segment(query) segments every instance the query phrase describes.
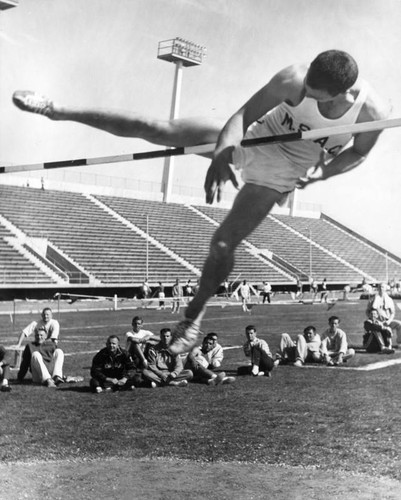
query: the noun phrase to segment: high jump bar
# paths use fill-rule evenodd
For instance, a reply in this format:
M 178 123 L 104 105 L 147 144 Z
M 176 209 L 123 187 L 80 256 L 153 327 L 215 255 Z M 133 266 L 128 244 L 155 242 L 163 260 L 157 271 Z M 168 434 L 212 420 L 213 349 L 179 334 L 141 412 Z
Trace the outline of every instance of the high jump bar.
M 78 159 L 9 166 L 0 166 L 0 174 L 7 173 L 63 168 L 132 161 L 188 155 L 191 154 L 204 154 L 213 152 L 216 145 L 214 143 L 188 147 L 181 147 L 151 151 L 110 156 Z M 241 146 L 246 147 L 304 140 L 316 140 L 335 135 L 352 134 L 382 130 L 401 126 L 401 118 L 395 118 L 391 119 L 381 120 L 310 130 L 293 132 L 285 134 L 246 139 L 241 142 Z

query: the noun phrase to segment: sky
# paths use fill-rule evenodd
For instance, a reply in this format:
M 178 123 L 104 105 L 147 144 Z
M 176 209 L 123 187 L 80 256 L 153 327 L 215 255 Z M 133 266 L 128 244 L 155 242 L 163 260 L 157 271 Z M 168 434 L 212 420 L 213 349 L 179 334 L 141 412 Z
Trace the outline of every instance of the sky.
M 34 90 L 64 104 L 81 106 L 119 108 L 162 119 L 169 118 L 175 65 L 156 58 L 159 41 L 181 37 L 207 47 L 207 56 L 202 65 L 184 69 L 179 116 L 214 116 L 227 119 L 278 71 L 293 63 L 308 63 L 321 51 L 334 48 L 347 51 L 357 60 L 361 75 L 378 93 L 391 102 L 394 117 L 401 117 L 401 94 L 399 86 L 401 79 L 401 37 L 399 26 L 401 2 L 396 0 L 19 0 L 19 6 L 0 12 L 0 165 L 18 164 L 122 154 L 158 149 L 139 139 L 121 138 L 71 122 L 55 122 L 20 111 L 11 102 L 12 93 L 18 89 Z M 298 191 L 298 201 L 320 205 L 323 212 L 401 257 L 401 232 L 399 228 L 401 173 L 399 146 L 401 142 L 401 128 L 384 130 L 378 143 L 365 162 L 351 172 Z M 160 183 L 164 160 L 148 160 L 127 164 L 120 163 L 103 166 L 82 167 L 75 175 L 98 174 L 97 182 L 106 182 L 105 177 L 139 179 L 153 184 Z M 174 184 L 201 189 L 209 164 L 208 160 L 194 156 L 185 156 L 175 161 Z M 72 168 L 49 173 L 55 178 L 64 178 Z

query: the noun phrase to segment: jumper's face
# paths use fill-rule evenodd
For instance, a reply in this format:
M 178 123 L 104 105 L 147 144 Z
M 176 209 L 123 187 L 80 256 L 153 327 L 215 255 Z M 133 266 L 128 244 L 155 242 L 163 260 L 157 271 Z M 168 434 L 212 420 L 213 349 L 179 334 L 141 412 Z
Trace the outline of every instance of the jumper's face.
M 106 346 L 109 352 L 114 354 L 115 353 L 117 352 L 119 346 L 119 342 L 118 339 L 114 338 L 110 338 L 112 339 L 108 339 L 106 343 Z
M 306 97 L 314 99 L 319 102 L 327 102 L 332 101 L 338 96 L 334 96 L 327 91 L 328 90 L 318 89 L 309 86 L 305 80 L 304 84 L 304 88 L 305 94 Z

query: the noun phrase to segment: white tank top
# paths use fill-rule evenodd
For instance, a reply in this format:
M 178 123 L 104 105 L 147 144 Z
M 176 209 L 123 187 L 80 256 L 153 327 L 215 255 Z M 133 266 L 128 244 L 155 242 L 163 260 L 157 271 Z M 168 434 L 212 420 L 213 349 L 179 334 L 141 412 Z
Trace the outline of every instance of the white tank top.
M 298 178 L 304 174 L 308 168 L 316 164 L 323 148 L 333 157 L 337 156 L 352 138 L 352 134 L 339 135 L 324 137 L 317 140 L 303 140 L 272 145 L 264 145 L 236 149 L 233 157 L 236 167 L 244 170 L 243 175 L 244 181 L 268 186 L 281 192 L 292 190 Z M 368 86 L 367 82 L 361 82 L 361 89 L 352 106 L 340 117 L 336 119 L 326 118 L 320 113 L 317 100 L 305 97 L 298 106 L 291 106 L 283 102 L 251 125 L 246 133 L 245 138 L 261 137 L 351 124 L 355 123 L 368 94 Z M 262 172 L 261 167 L 264 171 L 265 182 L 260 181 Z

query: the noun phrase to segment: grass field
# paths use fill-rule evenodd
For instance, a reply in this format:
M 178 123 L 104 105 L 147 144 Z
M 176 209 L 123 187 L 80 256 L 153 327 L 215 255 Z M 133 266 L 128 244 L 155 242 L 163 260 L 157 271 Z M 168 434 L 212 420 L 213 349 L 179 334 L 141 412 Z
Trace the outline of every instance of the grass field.
M 401 433 L 400 420 L 401 394 L 399 390 L 400 364 L 371 370 L 372 363 L 400 359 L 401 351 L 392 356 L 359 354 L 342 369 L 322 367 L 297 369 L 291 366 L 281 366 L 275 369 L 272 378 L 240 377 L 233 385 L 213 387 L 191 383 L 187 388 L 138 389 L 131 392 L 94 395 L 88 391 L 89 370 L 94 353 L 102 347 L 108 334 L 117 333 L 123 339 L 130 326 L 132 315 L 143 315 L 146 327 L 157 334 L 161 327 L 172 325 L 176 318 L 167 311 L 139 310 L 68 312 L 60 314 L 61 331 L 60 345 L 66 354 L 65 375 L 83 375 L 86 381 L 76 384 L 65 384 L 55 391 L 29 384 L 13 385 L 12 393 L 0 395 L 0 460 L 4 463 L 39 461 L 119 459 L 123 461 L 133 457 L 142 459 L 188 460 L 195 463 L 241 463 L 260 467 L 267 464 L 373 477 L 401 481 Z M 244 342 L 244 329 L 247 324 L 256 324 L 260 337 L 266 340 L 274 353 L 281 333 L 285 331 L 294 335 L 312 323 L 320 331 L 326 328 L 328 317 L 334 314 L 340 317 L 342 328 L 348 333 L 351 344 L 360 345 L 366 302 L 356 302 L 338 302 L 329 310 L 327 304 L 255 305 L 251 315 L 243 313 L 239 306 L 209 307 L 202 326 L 205 332 L 216 331 L 223 346 L 232 348 L 225 351 L 224 370 L 230 374 L 235 374 L 237 367 L 246 361 L 242 351 L 238 347 Z M 11 336 L 9 318 L 3 315 L 0 329 L 1 343 L 8 345 L 15 344 L 16 338 Z M 17 330 L 38 316 L 18 315 L 16 324 Z

